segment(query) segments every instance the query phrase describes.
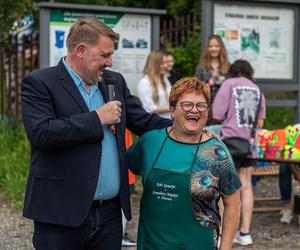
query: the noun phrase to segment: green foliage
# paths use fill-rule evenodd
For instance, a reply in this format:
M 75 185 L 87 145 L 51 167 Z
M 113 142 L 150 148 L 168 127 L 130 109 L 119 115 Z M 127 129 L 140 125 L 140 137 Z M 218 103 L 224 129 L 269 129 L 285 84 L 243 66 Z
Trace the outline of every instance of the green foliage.
M 13 31 L 14 23 L 27 15 L 33 11 L 33 0 L 21 0 L 23 1 L 5 0 L 7 1 L 2 0 L 0 6 L 1 10 L 0 15 L 0 41 L 1 47 L 8 45 L 7 42 L 7 38 L 10 32 Z
M 25 132 L 23 125 L 19 125 L 15 127 L 13 127 L 4 122 L 0 122 L 0 189 L 3 194 L 2 198 L 7 199 L 11 201 L 15 208 L 20 209 L 22 204 L 25 188 L 30 157 L 30 146 L 27 138 Z
M 266 118 L 265 122 L 264 127 L 268 129 L 274 129 L 283 128 L 296 122 L 296 118 L 295 117 L 296 111 L 294 108 L 290 107 L 267 107 L 266 114 Z M 295 92 L 280 91 L 269 91 L 265 93 L 264 94 L 265 98 L 270 100 L 272 99 L 276 100 L 283 99 L 293 99 L 297 98 L 297 96 Z
M 182 17 L 188 14 L 195 13 L 199 13 L 200 11 L 200 5 L 201 1 L 187 0 L 175 0 L 171 1 L 167 1 L 168 3 L 166 7 L 167 9 L 168 14 L 173 16 L 174 17 Z
M 190 76 L 194 76 L 195 72 L 196 65 L 198 64 L 200 47 L 201 45 L 200 32 L 196 35 L 189 35 L 185 43 L 182 45 L 175 47 L 171 47 L 167 46 L 168 51 L 173 54 L 174 57 L 176 62 L 174 66 L 174 73 L 180 77 Z
M 294 123 L 295 121 L 295 111 L 293 108 L 287 107 L 269 107 L 267 108 L 266 119 L 263 127 L 267 129 L 273 130 L 274 129 L 283 128 Z
M 177 17 L 184 16 L 189 13 L 194 12 L 200 12 L 200 1 L 188 0 L 175 0 L 171 1 L 167 0 L 159 0 L 161 1 L 153 0 L 141 1 L 121 0 L 60 0 L 59 2 L 74 4 L 86 4 L 106 6 L 120 6 L 124 7 L 145 8 L 166 9 L 168 14 L 174 16 L 172 17 Z M 43 1 L 46 2 L 48 1 Z

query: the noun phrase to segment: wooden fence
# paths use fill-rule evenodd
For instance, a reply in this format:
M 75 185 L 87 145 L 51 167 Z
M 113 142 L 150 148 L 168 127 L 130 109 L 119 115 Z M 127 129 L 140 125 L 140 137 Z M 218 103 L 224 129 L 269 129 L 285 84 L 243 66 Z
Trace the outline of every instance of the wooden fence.
M 161 21 L 160 34 L 161 41 L 160 42 L 161 46 L 164 47 L 169 44 L 169 45 L 176 46 L 183 44 L 186 40 L 189 34 L 193 34 L 198 33 L 199 35 L 200 30 L 200 26 L 201 20 L 200 13 L 196 13 L 198 14 L 189 14 L 186 16 L 178 19 L 170 18 Z M 199 38 L 200 40 L 200 35 Z
M 4 46 L 1 46 L 0 51 L 0 118 L 5 119 L 16 122 L 21 119 L 21 105 L 20 100 L 21 82 L 23 78 L 26 74 L 30 72 L 34 69 L 38 67 L 38 38 L 36 34 L 26 35 L 21 36 L 17 34 L 8 38 L 8 45 Z

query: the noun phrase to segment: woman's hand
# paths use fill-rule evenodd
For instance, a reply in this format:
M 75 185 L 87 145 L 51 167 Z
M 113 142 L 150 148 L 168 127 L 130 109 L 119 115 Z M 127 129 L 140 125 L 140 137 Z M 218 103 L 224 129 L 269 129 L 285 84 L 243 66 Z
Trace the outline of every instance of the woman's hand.
M 203 134 L 204 133 L 209 137 L 213 137 L 217 139 L 218 141 L 222 142 L 222 141 L 219 135 L 216 134 L 211 131 L 204 128 L 203 130 Z

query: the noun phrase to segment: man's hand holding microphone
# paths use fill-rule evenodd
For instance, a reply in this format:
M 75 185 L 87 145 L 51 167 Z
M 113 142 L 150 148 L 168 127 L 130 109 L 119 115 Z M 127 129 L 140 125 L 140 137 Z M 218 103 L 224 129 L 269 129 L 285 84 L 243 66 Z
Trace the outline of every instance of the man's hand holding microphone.
M 121 113 L 122 111 L 121 106 L 121 102 L 116 100 L 115 87 L 115 79 L 113 78 L 109 78 L 105 81 L 105 85 L 107 90 L 108 99 L 108 103 L 105 104 L 96 110 L 97 113 L 102 125 L 111 125 L 110 129 L 114 134 L 116 129 L 114 125 L 120 123 L 121 119 Z

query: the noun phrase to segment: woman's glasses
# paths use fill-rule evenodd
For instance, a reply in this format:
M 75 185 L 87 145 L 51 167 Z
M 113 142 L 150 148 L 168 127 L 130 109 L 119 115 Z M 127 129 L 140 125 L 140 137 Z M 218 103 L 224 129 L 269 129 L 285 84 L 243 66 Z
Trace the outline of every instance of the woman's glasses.
M 199 102 L 195 104 L 193 102 L 187 101 L 183 101 L 185 102 L 181 102 L 180 105 L 183 111 L 187 112 L 191 111 L 194 107 L 195 105 L 196 107 L 196 108 L 199 112 L 203 112 L 208 110 L 209 108 L 209 107 L 208 103 L 204 102 Z

